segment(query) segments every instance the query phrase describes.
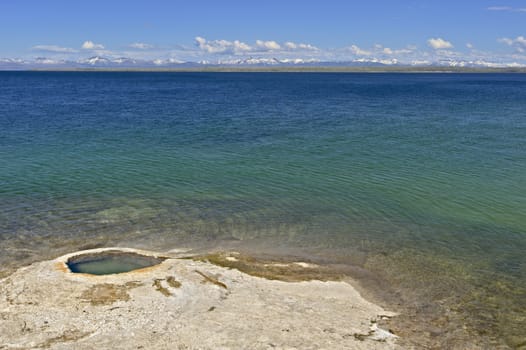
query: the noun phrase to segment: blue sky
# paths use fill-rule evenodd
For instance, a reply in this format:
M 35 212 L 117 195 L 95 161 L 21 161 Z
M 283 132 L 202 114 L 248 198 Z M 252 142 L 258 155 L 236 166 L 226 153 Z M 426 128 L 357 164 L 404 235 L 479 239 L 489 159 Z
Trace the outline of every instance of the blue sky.
M 204 60 L 217 60 L 241 57 L 260 57 L 299 58 L 317 60 L 340 60 L 373 59 L 402 62 L 429 61 L 444 59 L 482 60 L 494 62 L 526 64 L 526 0 L 470 0 L 370 1 L 332 0 L 317 1 L 233 0 L 170 1 L 156 0 L 144 1 L 98 0 L 84 1 L 46 0 L 2 0 L 0 4 L 0 58 L 16 58 L 31 59 L 38 57 L 73 60 L 97 55 L 111 57 L 130 57 L 143 59 Z

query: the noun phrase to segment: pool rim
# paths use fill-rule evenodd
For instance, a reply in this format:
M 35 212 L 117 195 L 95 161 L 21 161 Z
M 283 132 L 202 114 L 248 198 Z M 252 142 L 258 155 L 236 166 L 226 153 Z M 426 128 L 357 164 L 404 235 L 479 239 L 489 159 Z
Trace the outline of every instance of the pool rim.
M 118 247 L 107 247 L 105 248 L 99 248 L 76 251 L 59 257 L 55 259 L 55 269 L 70 276 L 99 278 L 101 279 L 113 276 L 125 276 L 138 273 L 142 273 L 159 268 L 168 260 L 174 258 L 162 253 L 132 248 Z M 136 254 L 162 260 L 157 264 L 120 273 L 99 275 L 87 273 L 72 272 L 69 267 L 68 262 L 69 260 L 82 255 L 94 255 L 108 252 L 110 251 L 127 254 Z

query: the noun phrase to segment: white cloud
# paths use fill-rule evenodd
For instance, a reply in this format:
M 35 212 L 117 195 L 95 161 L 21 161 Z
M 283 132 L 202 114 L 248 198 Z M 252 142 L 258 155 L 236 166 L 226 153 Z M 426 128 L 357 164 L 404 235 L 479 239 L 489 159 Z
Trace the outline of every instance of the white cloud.
M 153 48 L 153 45 L 145 43 L 137 42 L 129 45 L 129 47 L 134 49 L 145 50 Z
M 271 51 L 269 50 L 277 50 L 281 49 L 281 46 L 275 41 L 267 41 L 257 40 L 256 43 L 256 45 L 259 49 Z
M 104 49 L 104 46 L 101 44 L 97 44 L 92 41 L 90 41 L 88 40 L 83 43 L 81 47 L 82 49 L 91 50 L 100 50 Z
M 420 65 L 430 65 L 432 62 L 428 60 L 412 60 L 410 64 L 414 66 L 417 65 L 417 66 Z
M 521 53 L 526 52 L 526 37 L 522 36 L 518 36 L 518 37 L 514 39 L 510 38 L 502 38 L 498 39 L 498 41 L 507 45 L 510 46 L 514 47 L 516 51 Z
M 526 12 L 526 8 L 515 8 L 508 6 L 490 6 L 492 7 L 488 7 L 487 10 L 492 11 L 498 11 L 515 12 Z
M 455 51 L 449 50 L 445 50 L 445 49 L 443 50 L 437 50 L 436 53 L 437 56 L 440 57 L 458 58 L 460 55 L 460 53 Z
M 386 65 L 392 65 L 397 64 L 400 62 L 395 58 L 391 59 L 387 59 L 369 58 L 360 58 L 355 60 L 354 61 L 354 62 L 369 63 L 380 63 Z
M 454 64 L 478 64 L 483 61 L 491 63 L 506 64 L 515 62 L 522 65 L 526 65 L 526 35 L 515 37 L 503 37 L 497 40 L 510 49 L 499 52 L 490 52 L 482 51 L 469 42 L 462 43 L 462 47 L 458 52 L 453 48 L 453 44 L 440 37 L 430 38 L 427 42 L 428 48 L 408 45 L 399 48 L 388 45 L 377 44 L 366 46 L 351 45 L 347 47 L 331 48 L 318 48 L 310 44 L 289 41 L 263 40 L 255 40 L 251 42 L 244 42 L 237 40 L 208 40 L 202 37 L 195 37 L 195 46 L 156 46 L 141 42 L 132 42 L 122 46 L 122 50 L 114 51 L 105 50 L 103 45 L 90 41 L 83 42 L 82 49 L 69 48 L 56 45 L 34 45 L 32 50 L 50 59 L 60 58 L 69 60 L 76 59 L 83 59 L 90 55 L 97 55 L 114 61 L 123 57 L 142 62 L 152 62 L 156 65 L 206 61 L 210 62 L 245 61 L 271 62 L 276 61 L 288 63 L 321 62 L 339 62 L 354 61 L 373 62 L 388 64 L 410 64 L 414 62 L 428 62 L 442 64 Z
M 310 44 L 300 43 L 296 43 L 288 41 L 283 44 L 284 47 L 289 50 L 302 50 L 315 51 L 319 50 L 318 48 Z
M 202 50 L 208 52 L 206 53 L 215 54 L 228 53 L 232 54 L 245 52 L 254 50 L 253 48 L 247 44 L 237 40 L 233 41 L 221 40 L 217 40 L 209 41 L 204 38 L 198 36 L 195 39 L 197 46 Z
M 333 52 L 338 55 L 337 60 L 342 60 L 344 61 L 350 59 L 356 60 L 365 57 L 372 62 L 394 62 L 395 59 L 398 63 L 402 61 L 407 62 L 415 56 L 417 48 L 409 45 L 404 48 L 396 48 L 386 47 L 378 43 L 369 48 L 363 48 L 356 45 L 352 45 L 346 48 L 326 51 L 321 51 L 322 55 L 325 52 Z M 356 57 L 349 57 L 349 53 Z
M 186 62 L 172 57 L 171 58 L 165 59 L 154 59 L 152 62 L 156 65 L 175 64 L 181 64 Z
M 237 40 L 233 41 L 225 40 L 208 40 L 199 36 L 195 38 L 196 44 L 199 49 L 210 54 L 227 54 L 260 53 L 272 52 L 277 53 L 283 53 L 293 51 L 307 51 L 316 52 L 320 50 L 311 44 L 301 43 L 296 43 L 289 41 L 282 43 L 272 40 L 265 41 L 263 40 L 258 40 L 252 45 Z
M 416 49 L 409 47 L 408 47 L 404 49 L 398 49 L 393 51 L 394 54 L 402 55 L 407 54 L 413 54 Z
M 377 43 L 374 47 L 375 54 L 386 55 L 390 55 L 388 56 L 395 55 L 405 55 L 413 53 L 413 51 L 417 48 L 408 46 L 406 48 L 398 49 L 394 49 L 387 47 L 385 47 Z
M 487 10 L 492 11 L 510 11 L 514 9 L 508 6 L 491 6 L 487 8 Z
M 56 46 L 58 45 L 37 45 L 32 47 L 32 50 L 39 51 L 47 52 L 60 53 L 74 53 L 79 52 L 76 50 L 71 48 Z
M 356 45 L 353 45 L 347 49 L 352 53 L 352 54 L 360 56 L 369 56 L 373 54 L 371 53 L 373 52 L 362 49 Z
M 436 50 L 442 49 L 446 49 L 453 48 L 453 47 L 452 43 L 441 38 L 431 38 L 427 41 L 429 46 Z

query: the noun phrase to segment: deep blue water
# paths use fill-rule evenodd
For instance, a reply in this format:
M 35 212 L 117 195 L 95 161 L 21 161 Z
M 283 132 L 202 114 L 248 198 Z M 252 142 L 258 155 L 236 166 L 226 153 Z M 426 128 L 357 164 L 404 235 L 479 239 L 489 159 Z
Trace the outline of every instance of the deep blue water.
M 326 259 L 358 265 L 377 274 L 402 293 L 418 289 L 422 303 L 446 303 L 458 311 L 460 321 L 516 345 L 526 324 L 526 91 L 526 75 L 514 74 L 406 74 L 236 73 L 0 72 L 0 261 L 7 270 L 17 261 L 31 261 L 91 245 L 121 245 L 155 249 L 186 247 L 248 247 L 278 254 L 310 251 Z

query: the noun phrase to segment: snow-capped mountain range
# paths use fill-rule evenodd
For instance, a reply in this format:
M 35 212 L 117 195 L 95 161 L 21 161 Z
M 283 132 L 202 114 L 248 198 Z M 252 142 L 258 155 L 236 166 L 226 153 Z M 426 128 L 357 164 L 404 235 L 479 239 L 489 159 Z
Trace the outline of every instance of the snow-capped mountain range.
M 290 58 L 283 59 L 264 57 L 251 57 L 212 61 L 200 61 L 196 62 L 184 61 L 172 58 L 166 59 L 145 60 L 122 57 L 113 58 L 100 56 L 94 56 L 74 61 L 59 60 L 43 57 L 38 57 L 31 60 L 0 58 L 0 70 L 52 69 L 76 69 L 99 68 L 188 68 L 211 67 L 328 67 L 386 67 L 391 66 L 408 67 L 441 67 L 464 68 L 526 68 L 526 65 L 515 63 L 506 63 L 490 62 L 482 60 L 469 61 L 448 59 L 434 62 L 424 61 L 415 61 L 408 63 L 402 63 L 393 58 L 388 60 L 372 58 L 368 59 L 363 58 L 346 61 L 322 61 L 314 59 Z

